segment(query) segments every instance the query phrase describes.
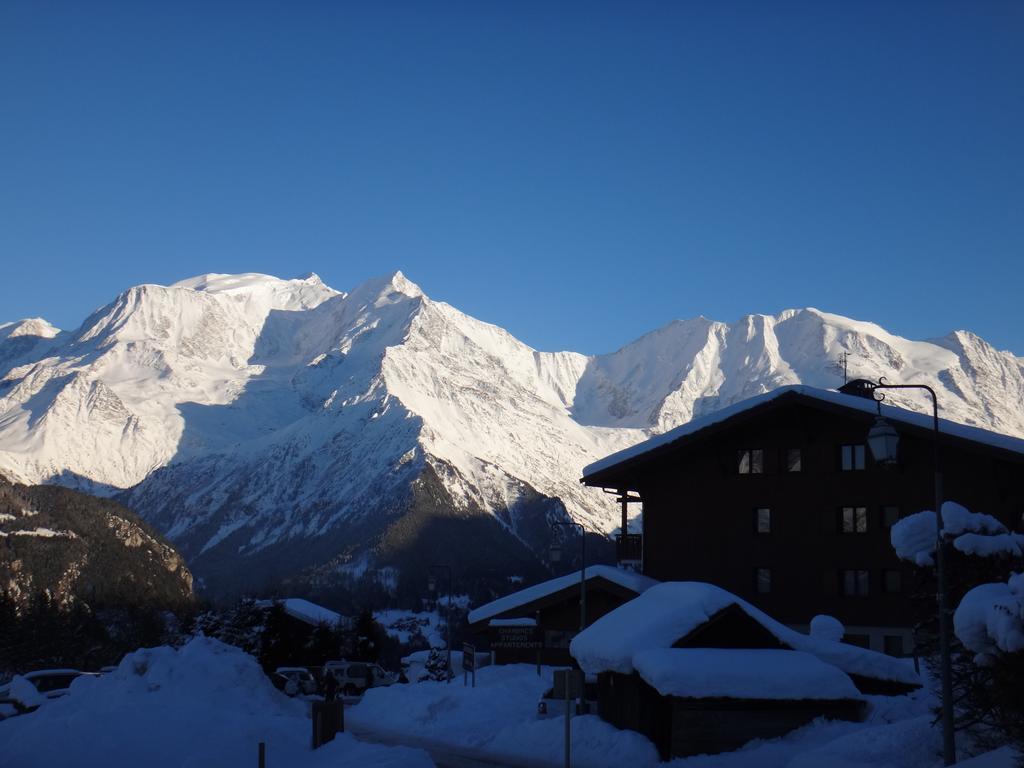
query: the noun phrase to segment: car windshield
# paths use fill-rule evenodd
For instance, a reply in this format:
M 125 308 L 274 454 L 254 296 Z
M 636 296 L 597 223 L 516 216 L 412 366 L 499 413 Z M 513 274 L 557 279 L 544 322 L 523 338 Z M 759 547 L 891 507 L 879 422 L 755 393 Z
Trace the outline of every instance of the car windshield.
M 32 681 L 36 688 L 40 693 L 44 693 L 52 691 L 65 689 L 69 687 L 72 681 L 78 675 L 72 674 L 63 674 L 61 675 L 49 675 L 37 678 Z

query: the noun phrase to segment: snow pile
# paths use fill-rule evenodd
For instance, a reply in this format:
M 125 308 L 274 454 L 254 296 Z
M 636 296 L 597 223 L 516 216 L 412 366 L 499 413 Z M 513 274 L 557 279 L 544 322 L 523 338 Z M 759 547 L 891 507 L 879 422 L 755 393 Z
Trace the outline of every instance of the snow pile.
M 477 672 L 477 688 L 465 688 L 457 681 L 450 684 L 427 682 L 418 685 L 371 689 L 359 704 L 346 711 L 346 722 L 352 731 L 424 746 L 431 744 L 446 745 L 453 755 L 479 759 L 481 764 L 522 765 L 552 768 L 563 764 L 564 718 L 557 712 L 546 718 L 538 718 L 536 706 L 541 694 L 552 685 L 552 668 L 544 667 L 540 678 L 531 665 L 490 666 Z M 840 768 L 939 768 L 939 728 L 930 724 L 930 708 L 935 702 L 927 690 L 921 689 L 907 696 L 865 696 L 869 703 L 865 722 L 817 720 L 778 739 L 752 741 L 735 752 L 679 759 L 668 764 L 682 768 L 786 768 L 790 763 L 801 768 L 825 766 Z M 662 765 L 653 744 L 637 732 L 617 730 L 594 716 L 572 717 L 572 765 L 601 767 L 657 768 Z M 796 763 L 805 752 L 815 756 Z
M 126 656 L 114 672 L 98 677 L 80 677 L 72 683 L 69 695 L 46 704 L 34 713 L 0 722 L 0 750 L 4 763 L 29 768 L 70 764 L 85 766 L 116 765 L 144 765 L 148 768 L 250 768 L 256 761 L 258 742 L 267 743 L 267 764 L 310 767 L 356 764 L 366 766 L 432 766 L 432 761 L 421 751 L 362 744 L 346 733 L 314 753 L 310 748 L 311 727 L 306 702 L 292 700 L 275 690 L 253 658 L 235 648 L 200 636 L 178 650 L 166 646 L 141 650 Z
M 808 750 L 798 755 L 786 764 L 786 768 L 892 768 L 938 768 L 943 762 L 933 755 L 941 751 L 940 732 L 929 714 L 892 723 L 882 723 L 866 728 L 855 730 L 815 749 Z
M 840 642 L 845 634 L 845 626 L 837 619 L 829 615 L 820 614 L 812 618 L 809 628 L 809 632 L 812 637 L 828 641 L 836 642 Z
M 27 707 L 38 706 L 46 703 L 46 697 L 39 693 L 34 684 L 20 675 L 16 675 L 11 681 L 6 691 L 6 696 L 16 700 Z
M 850 674 L 913 685 L 920 685 L 920 678 L 905 661 L 865 649 L 797 632 L 776 621 L 742 599 L 714 585 L 698 582 L 665 582 L 651 588 L 635 599 L 604 616 L 574 638 L 569 651 L 586 672 L 596 674 L 607 670 L 629 674 L 635 670 L 634 657 L 643 651 L 671 647 L 723 609 L 735 605 L 774 636 L 779 642 L 793 650 L 806 652 Z
M 953 547 L 964 554 L 983 556 L 1024 556 L 1024 535 L 1009 532 L 999 520 L 987 514 L 971 512 L 957 502 L 947 501 L 942 504 L 943 532 L 945 537 L 952 540 Z M 893 525 L 890 534 L 891 544 L 900 558 L 922 567 L 933 567 L 937 536 L 937 521 L 934 511 L 927 510 L 906 517 Z
M 1013 574 L 1006 583 L 989 583 L 975 587 L 964 596 L 954 614 L 954 632 L 964 645 L 976 654 L 976 659 L 983 664 L 985 657 L 1002 652 L 1009 653 L 1024 650 L 1024 574 Z
M 564 748 L 564 719 L 556 717 L 537 719 L 537 704 L 543 692 L 552 686 L 552 669 L 543 667 L 543 676 L 538 676 L 532 665 L 500 665 L 478 670 L 476 687 L 464 687 L 460 680 L 449 684 L 433 681 L 368 690 L 361 702 L 346 712 L 346 722 L 354 733 L 368 732 L 452 746 L 486 754 L 492 763 L 514 763 L 518 760 L 537 760 L 560 765 Z M 653 745 L 639 733 L 618 730 L 593 715 L 572 719 L 573 763 L 598 768 L 618 768 L 623 765 L 657 765 L 658 757 Z
M 715 698 L 791 700 L 834 700 L 860 698 L 860 694 L 848 676 L 837 668 L 807 653 L 774 649 L 660 648 L 634 654 L 633 663 L 641 677 L 663 695 L 687 698 Z
M 579 589 L 580 581 L 580 571 L 575 572 L 543 582 L 505 596 L 477 608 L 469 613 L 468 622 L 474 624 L 516 609 L 529 603 L 571 588 Z M 635 572 L 605 565 L 596 565 L 585 568 L 585 579 L 589 581 L 599 577 L 638 594 L 642 593 L 659 582 L 651 578 Z

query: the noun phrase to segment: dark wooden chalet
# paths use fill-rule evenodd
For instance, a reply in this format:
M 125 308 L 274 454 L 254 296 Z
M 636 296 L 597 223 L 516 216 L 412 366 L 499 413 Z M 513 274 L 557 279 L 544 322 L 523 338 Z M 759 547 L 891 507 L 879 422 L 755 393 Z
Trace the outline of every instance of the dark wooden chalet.
M 900 517 L 933 507 L 932 418 L 884 404 L 880 412 L 900 434 L 898 466 L 876 467 L 865 441 L 879 408 L 869 397 L 791 385 L 734 405 L 586 467 L 582 483 L 617 492 L 624 516 L 628 502 L 643 502 L 643 534 L 620 538 L 620 559 L 640 561 L 642 573 L 660 581 L 693 580 L 714 583 L 744 598 L 791 626 L 806 628 L 814 614 L 832 614 L 846 625 L 848 641 L 897 655 L 912 652 L 909 567 L 898 560 L 890 544 L 889 529 Z M 940 419 L 940 450 L 945 498 L 998 518 L 1012 530 L 1020 530 L 1024 503 L 1024 441 Z
M 570 642 L 580 631 L 580 575 L 578 571 L 512 593 L 473 610 L 468 617 L 469 629 L 479 650 L 492 650 L 494 663 L 540 663 L 550 665 L 565 665 L 574 663 L 568 651 Z M 604 565 L 586 567 L 586 621 L 588 625 L 635 597 L 657 582 L 638 573 Z
M 644 733 L 657 747 L 662 759 L 734 750 L 754 738 L 775 738 L 817 718 L 862 720 L 866 707 L 860 693 L 900 694 L 920 686 L 910 661 L 795 631 L 774 620 L 741 599 L 709 584 L 687 582 L 658 584 L 588 628 L 572 644 L 572 654 L 586 673 L 598 676 L 598 716 L 615 726 Z

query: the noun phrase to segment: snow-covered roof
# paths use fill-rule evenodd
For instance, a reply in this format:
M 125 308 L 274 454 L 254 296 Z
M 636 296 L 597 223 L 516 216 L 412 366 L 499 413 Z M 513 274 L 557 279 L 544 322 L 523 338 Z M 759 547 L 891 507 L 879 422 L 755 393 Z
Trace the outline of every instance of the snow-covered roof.
M 492 619 L 488 622 L 488 626 L 493 627 L 512 627 L 533 626 L 537 626 L 536 618 L 522 617 L 523 618 Z
M 477 608 L 469 613 L 468 620 L 471 625 L 486 620 L 571 587 L 580 585 L 580 571 L 575 572 L 543 582 L 505 596 Z M 601 578 L 639 594 L 659 582 L 641 574 L 605 565 L 596 565 L 585 568 L 585 580 Z
M 879 409 L 875 401 L 863 397 L 801 385 L 780 387 L 767 393 L 744 400 L 700 418 L 694 419 L 669 431 L 638 444 L 617 452 L 587 466 L 583 470 L 584 479 L 673 442 L 787 395 L 793 394 L 875 415 Z M 1012 452 L 1024 455 L 1024 440 L 939 418 L 939 429 L 941 433 Z M 932 416 L 884 404 L 880 408 L 883 416 L 890 420 L 929 430 L 933 428 Z
M 920 685 L 920 679 L 904 661 L 859 647 L 801 633 L 787 627 L 740 598 L 714 585 L 698 582 L 665 582 L 652 587 L 636 598 L 602 617 L 572 640 L 569 651 L 586 673 L 613 671 L 628 674 L 634 671 L 638 655 L 650 650 L 670 648 L 725 608 L 735 605 L 787 647 L 809 653 L 849 674 L 914 685 Z
M 634 664 L 639 675 L 662 695 L 689 698 L 716 698 L 798 700 L 804 699 L 827 700 L 858 698 L 859 692 L 849 677 L 834 665 L 828 664 L 806 652 L 773 649 L 659 648 L 640 652 L 634 656 Z
M 338 624 L 342 620 L 342 616 L 336 612 L 306 600 L 297 598 L 289 598 L 287 599 L 264 600 L 256 601 L 257 607 L 269 607 L 275 604 L 280 604 L 286 613 L 294 618 L 312 625 L 318 625 L 322 623 L 330 625 Z

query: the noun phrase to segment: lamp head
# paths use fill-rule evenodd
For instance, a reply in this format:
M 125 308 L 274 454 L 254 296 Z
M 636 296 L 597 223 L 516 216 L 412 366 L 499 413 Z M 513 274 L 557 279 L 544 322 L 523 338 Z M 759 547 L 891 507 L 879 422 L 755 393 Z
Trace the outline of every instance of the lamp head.
M 883 416 L 878 416 L 868 433 L 867 440 L 870 451 L 876 463 L 885 466 L 891 466 L 897 464 L 899 435 L 893 426 Z

